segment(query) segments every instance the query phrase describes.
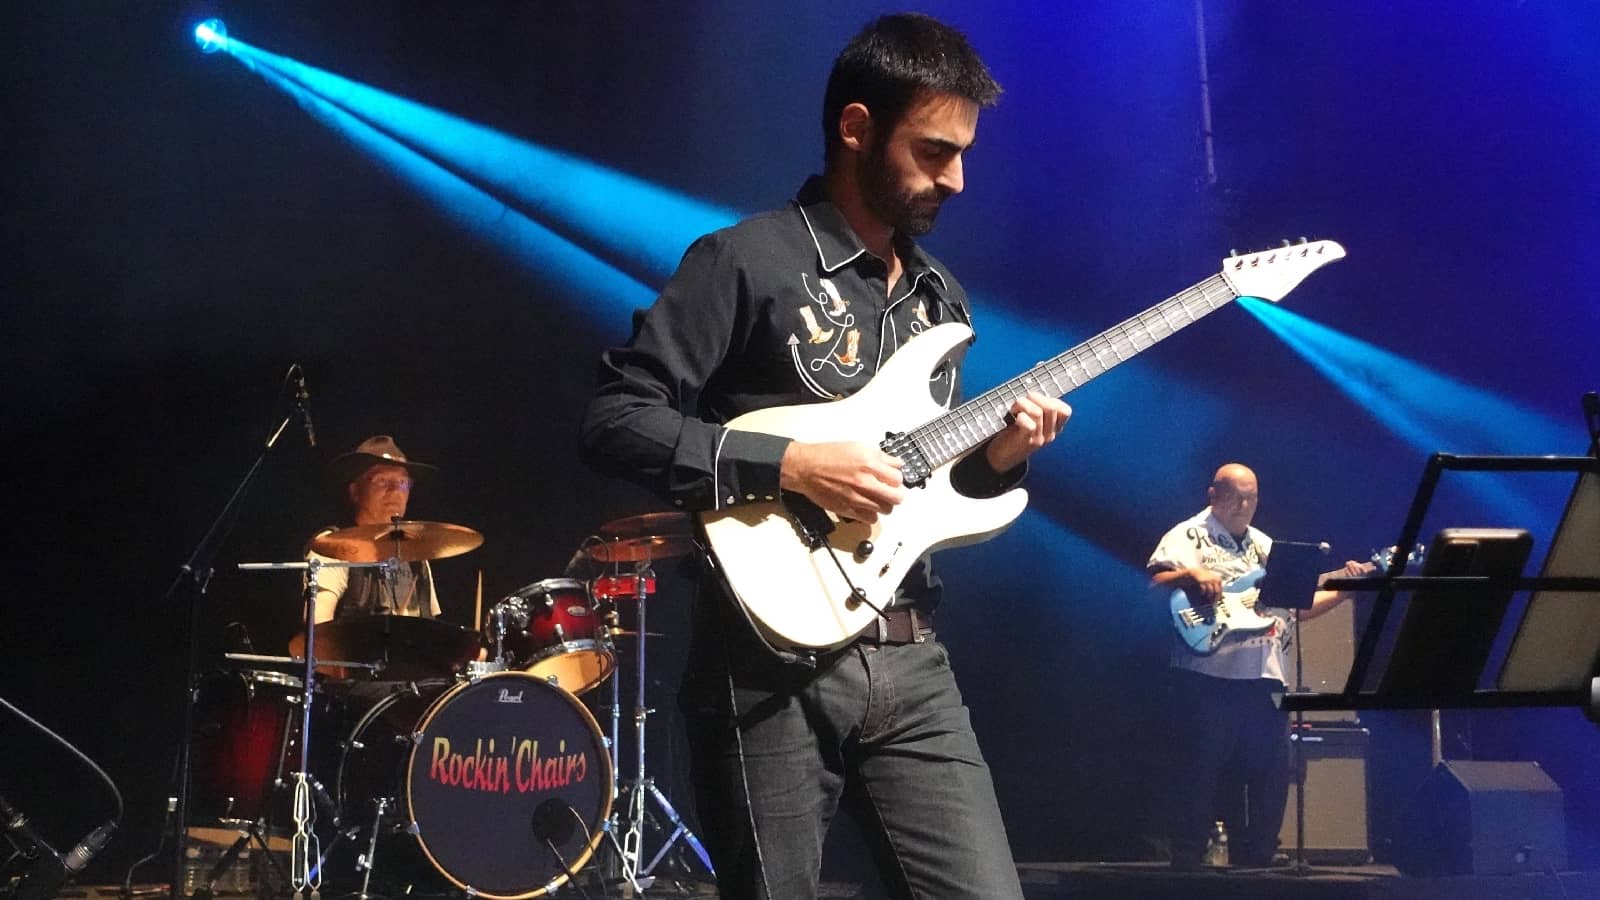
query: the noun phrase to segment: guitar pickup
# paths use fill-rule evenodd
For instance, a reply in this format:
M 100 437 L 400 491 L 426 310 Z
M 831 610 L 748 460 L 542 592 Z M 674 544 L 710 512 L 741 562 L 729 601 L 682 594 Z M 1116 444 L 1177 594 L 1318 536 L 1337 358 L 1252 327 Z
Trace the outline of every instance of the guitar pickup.
M 909 488 L 919 488 L 924 486 L 931 473 L 931 467 L 920 447 L 905 433 L 895 434 L 890 432 L 880 444 L 880 450 L 902 461 L 901 475 L 903 483 Z

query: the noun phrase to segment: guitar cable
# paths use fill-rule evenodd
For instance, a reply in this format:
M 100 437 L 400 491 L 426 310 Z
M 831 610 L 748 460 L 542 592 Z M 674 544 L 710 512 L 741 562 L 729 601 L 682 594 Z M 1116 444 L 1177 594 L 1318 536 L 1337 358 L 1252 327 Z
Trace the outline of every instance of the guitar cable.
M 812 550 L 826 549 L 828 557 L 834 564 L 850 591 L 851 597 L 855 601 L 866 605 L 874 611 L 880 619 L 887 619 L 887 614 L 884 609 L 868 599 L 866 592 L 854 584 L 849 575 L 838 558 L 838 551 L 828 543 L 822 533 L 808 525 L 803 517 L 795 512 L 789 505 L 788 496 L 784 495 L 780 500 L 791 520 L 799 530 L 802 541 Z

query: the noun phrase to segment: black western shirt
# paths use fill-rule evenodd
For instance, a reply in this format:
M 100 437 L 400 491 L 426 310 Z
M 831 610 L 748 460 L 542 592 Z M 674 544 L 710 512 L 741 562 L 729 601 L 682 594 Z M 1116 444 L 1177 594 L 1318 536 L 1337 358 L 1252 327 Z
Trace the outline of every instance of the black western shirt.
M 972 322 L 966 293 L 946 268 L 907 237 L 895 237 L 904 272 L 889 296 L 886 263 L 869 252 L 825 194 L 820 179 L 811 178 L 787 208 L 758 215 L 695 240 L 654 305 L 636 315 L 631 342 L 602 354 L 597 389 L 587 409 L 582 433 L 584 460 L 599 470 L 636 481 L 687 512 L 778 499 L 780 462 L 790 438 L 726 429 L 721 423 L 754 409 L 838 400 L 862 388 L 901 345 L 942 321 Z M 997 476 L 977 451 L 958 464 L 955 479 L 963 492 L 986 497 L 1017 483 L 1025 466 Z M 930 376 L 928 387 L 935 401 L 948 406 L 959 402 L 963 344 Z M 922 562 L 906 576 L 898 602 L 937 601 L 937 585 Z

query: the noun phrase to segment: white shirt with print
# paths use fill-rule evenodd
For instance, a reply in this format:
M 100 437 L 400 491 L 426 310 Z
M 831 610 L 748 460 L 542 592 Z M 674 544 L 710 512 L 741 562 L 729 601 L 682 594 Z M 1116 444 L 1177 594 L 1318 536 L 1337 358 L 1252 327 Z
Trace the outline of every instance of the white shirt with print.
M 1253 526 L 1249 527 L 1242 541 L 1236 541 L 1207 508 L 1178 524 L 1164 535 L 1147 563 L 1149 573 L 1190 568 L 1202 568 L 1218 573 L 1224 585 L 1264 565 L 1271 549 L 1272 539 Z M 1232 637 L 1210 655 L 1195 654 L 1174 631 L 1170 665 L 1218 678 L 1237 679 L 1267 678 L 1285 682 L 1283 644 L 1286 633 L 1286 612 L 1259 607 L 1256 612 L 1276 618 L 1276 627 L 1252 635 Z

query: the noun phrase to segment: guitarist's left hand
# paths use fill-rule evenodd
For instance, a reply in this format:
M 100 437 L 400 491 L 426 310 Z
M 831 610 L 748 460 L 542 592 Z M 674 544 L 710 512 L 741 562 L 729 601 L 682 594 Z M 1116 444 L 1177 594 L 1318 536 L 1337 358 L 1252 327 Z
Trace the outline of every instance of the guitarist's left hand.
M 995 472 L 1004 473 L 1021 464 L 1034 452 L 1054 440 L 1064 427 L 1071 415 L 1071 408 L 1062 400 L 1035 393 L 1030 393 L 1015 400 L 1009 412 L 1010 424 L 989 441 L 985 451 L 988 462 Z

